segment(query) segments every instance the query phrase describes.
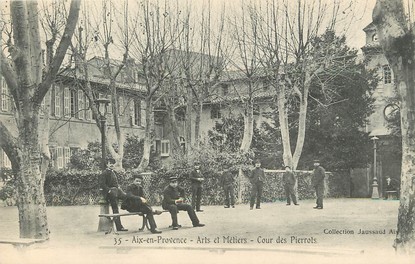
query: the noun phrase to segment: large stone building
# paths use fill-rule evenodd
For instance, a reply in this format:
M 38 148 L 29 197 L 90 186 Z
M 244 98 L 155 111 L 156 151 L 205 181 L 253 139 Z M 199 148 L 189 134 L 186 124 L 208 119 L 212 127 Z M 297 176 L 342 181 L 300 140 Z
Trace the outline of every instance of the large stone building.
M 77 149 L 87 147 L 88 143 L 92 142 L 96 142 L 100 140 L 100 133 L 92 112 L 90 106 L 93 99 L 90 100 L 82 88 L 84 81 L 81 73 L 76 78 L 71 71 L 59 76 L 46 95 L 42 107 L 40 119 L 46 118 L 44 113 L 48 113 L 49 121 L 49 147 L 52 159 L 51 166 L 58 168 L 62 168 L 66 167 L 70 160 L 72 153 Z M 118 93 L 118 102 L 121 110 L 119 115 L 120 125 L 123 133 L 133 135 L 142 136 L 144 132 L 145 119 L 144 117 L 145 105 L 143 105 L 143 97 L 146 91 L 130 72 L 130 68 L 126 67 L 122 72 L 116 84 Z M 103 62 L 101 58 L 94 58 L 89 61 L 88 70 L 91 77 L 89 79 L 94 92 L 94 98 L 109 97 L 109 82 L 103 73 Z M 0 75 L 1 81 L 1 88 L 0 99 L 1 103 L 0 116 L 0 120 L 16 135 L 17 133 L 13 113 L 13 102 L 9 95 L 8 89 L 4 79 Z M 109 112 L 107 117 L 108 129 L 108 138 L 111 140 L 115 138 L 115 131 L 113 126 L 112 109 L 110 105 L 108 108 Z M 10 167 L 11 165 L 7 155 L 0 148 L 0 163 L 1 167 Z M 47 106 L 49 111 L 45 111 Z
M 394 139 L 388 127 L 390 121 L 399 109 L 399 105 L 397 101 L 396 87 L 393 73 L 386 58 L 383 54 L 378 38 L 375 26 L 371 23 L 362 30 L 366 33 L 366 43 L 362 49 L 365 61 L 368 68 L 377 70 L 378 76 L 380 80 L 373 94 L 375 99 L 374 106 L 374 112 L 369 118 L 369 122 L 366 129 L 370 137 L 368 140 L 372 140 L 374 144 L 374 149 L 373 156 L 376 156 L 376 168 L 374 171 L 374 158 L 368 169 L 356 171 L 354 175 L 355 196 L 370 196 L 373 190 L 372 186 L 375 170 L 379 185 L 379 192 L 381 196 L 384 195 L 384 186 L 386 177 L 391 177 L 395 186 L 399 186 L 400 180 L 400 173 L 401 159 L 398 148 Z

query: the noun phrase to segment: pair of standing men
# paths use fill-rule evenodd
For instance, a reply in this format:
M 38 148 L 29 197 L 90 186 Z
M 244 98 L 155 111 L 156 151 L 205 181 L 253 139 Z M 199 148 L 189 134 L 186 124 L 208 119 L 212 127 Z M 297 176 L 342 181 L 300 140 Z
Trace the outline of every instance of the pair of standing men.
M 250 177 L 251 185 L 250 209 L 252 210 L 256 199 L 256 208 L 260 210 L 260 203 L 265 176 L 264 170 L 261 167 L 261 163 L 258 159 L 255 163 L 255 169 L 252 171 Z M 325 172 L 324 168 L 320 165 L 320 161 L 316 160 L 314 162 L 314 167 L 312 179 L 312 184 L 315 190 L 317 198 L 316 202 L 317 204 L 313 209 L 323 209 L 323 205 L 324 185 Z M 290 166 L 285 166 L 285 172 L 283 176 L 283 180 L 284 184 L 285 192 L 287 199 L 287 205 L 291 205 L 291 200 L 295 205 L 299 205 L 297 199 L 295 192 L 295 184 L 296 180 Z
M 313 209 L 323 209 L 324 184 L 325 173 L 325 169 L 320 165 L 320 160 L 314 160 L 314 167 L 312 179 L 311 181 L 316 193 L 317 198 L 316 201 L 316 205 Z M 287 199 L 287 205 L 291 205 L 291 198 L 295 205 L 298 205 L 296 196 L 294 188 L 296 180 L 290 166 L 285 166 L 285 172 L 283 176 L 284 186 Z
M 250 210 L 253 210 L 253 206 L 256 205 L 256 209 L 260 209 L 260 204 L 262 195 L 263 187 L 265 180 L 265 174 L 264 169 L 261 168 L 261 163 L 258 159 L 255 163 L 255 168 L 251 173 L 249 178 L 251 183 L 250 207 Z M 291 205 L 291 198 L 295 205 L 298 205 L 297 200 L 294 189 L 296 180 L 294 174 L 291 170 L 290 166 L 285 166 L 285 172 L 283 176 L 284 187 L 287 199 L 287 205 Z

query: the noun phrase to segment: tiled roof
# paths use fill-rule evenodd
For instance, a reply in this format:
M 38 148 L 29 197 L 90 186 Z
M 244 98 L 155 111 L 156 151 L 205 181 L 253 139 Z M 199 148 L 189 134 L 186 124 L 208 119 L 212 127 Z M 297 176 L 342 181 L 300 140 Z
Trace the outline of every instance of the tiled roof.
M 231 94 L 233 95 L 220 96 L 222 95 L 213 95 L 205 101 L 207 102 L 205 103 L 210 103 L 214 104 L 230 102 L 237 102 L 243 100 L 248 99 L 248 95 L 246 94 L 240 96 Z M 276 94 L 274 90 L 270 89 L 271 90 L 255 92 L 253 95 L 254 100 L 255 99 L 270 99 L 276 96 Z
M 116 87 L 122 89 L 137 91 L 142 93 L 146 93 L 147 91 L 145 85 L 136 83 L 124 83 L 116 82 Z M 75 76 L 74 68 L 70 70 L 64 71 L 61 75 L 61 76 L 69 78 L 75 78 L 79 80 L 86 81 L 85 76 L 81 74 L 76 74 Z M 105 78 L 94 76 L 90 77 L 89 76 L 89 81 L 97 84 L 104 85 L 108 86 L 110 84 L 110 80 L 107 78 Z

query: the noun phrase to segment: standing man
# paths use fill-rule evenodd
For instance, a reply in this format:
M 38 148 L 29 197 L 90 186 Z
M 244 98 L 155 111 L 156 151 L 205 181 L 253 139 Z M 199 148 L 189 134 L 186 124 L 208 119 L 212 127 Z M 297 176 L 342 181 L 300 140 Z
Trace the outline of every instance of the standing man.
M 110 162 L 107 162 L 107 167 L 105 171 L 100 175 L 99 182 L 100 190 L 105 199 L 109 202 L 112 208 L 113 215 L 119 213 L 118 203 L 118 199 L 122 199 L 127 198 L 125 194 L 119 187 L 116 173 L 114 170 L 114 164 Z M 116 227 L 117 231 L 129 231 L 126 229 L 122 226 L 121 221 L 119 217 L 115 217 L 114 220 Z
M 148 201 L 144 198 L 144 194 L 142 185 L 143 179 L 142 175 L 135 175 L 133 183 L 127 187 L 126 198 L 121 205 L 121 209 L 127 210 L 129 212 L 141 212 L 145 214 L 149 224 L 151 233 L 158 234 L 162 233 L 162 231 L 157 230 L 157 226 L 154 218 L 154 214 L 161 214 L 161 211 L 153 210 L 151 206 L 146 202 Z
M 260 202 L 262 194 L 263 184 L 265 180 L 265 175 L 264 171 L 261 167 L 261 163 L 258 159 L 255 163 L 255 167 L 250 176 L 251 187 L 250 204 L 250 210 L 252 210 L 255 203 L 255 198 L 256 200 L 256 209 L 261 209 L 260 206 Z
M 294 205 L 300 205 L 297 203 L 297 199 L 294 188 L 295 186 L 296 181 L 294 173 L 292 171 L 290 166 L 285 166 L 285 171 L 283 175 L 283 180 L 285 192 L 287 200 L 287 206 L 291 205 L 291 200 L 293 201 Z
M 202 184 L 204 180 L 203 176 L 200 170 L 200 165 L 197 161 L 194 166 L 194 170 L 190 173 L 190 177 L 192 192 L 192 207 L 196 209 L 197 212 L 203 212 L 200 207 L 201 207 Z
M 172 220 L 172 226 L 173 230 L 177 230 L 181 227 L 178 223 L 177 216 L 178 211 L 187 211 L 190 219 L 192 221 L 193 227 L 202 227 L 205 225 L 200 223 L 198 218 L 192 206 L 184 203 L 184 195 L 185 197 L 184 189 L 178 185 L 178 178 L 173 176 L 168 180 L 170 181 L 169 186 L 166 187 L 163 193 L 163 198 L 162 205 L 163 209 L 167 210 L 170 212 Z
M 312 208 L 317 209 L 323 209 L 323 203 L 324 187 L 325 169 L 321 166 L 320 165 L 320 161 L 315 159 L 314 163 L 314 167 L 312 180 L 312 184 L 315 189 L 316 194 L 317 198 L 316 203 L 317 205 Z
M 233 174 L 230 168 L 225 168 L 227 169 L 224 169 L 220 183 L 224 190 L 225 199 L 225 203 L 224 207 L 226 208 L 230 208 L 230 206 L 235 207 L 234 194 L 234 179 Z

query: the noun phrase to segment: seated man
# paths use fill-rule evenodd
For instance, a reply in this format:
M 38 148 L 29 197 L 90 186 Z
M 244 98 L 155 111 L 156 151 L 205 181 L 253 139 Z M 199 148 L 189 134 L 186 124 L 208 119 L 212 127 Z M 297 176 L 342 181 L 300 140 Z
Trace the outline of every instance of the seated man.
M 161 214 L 161 211 L 153 210 L 144 197 L 143 189 L 142 185 L 143 177 L 140 175 L 136 175 L 134 178 L 134 182 L 127 187 L 126 198 L 122 203 L 121 208 L 130 212 L 141 212 L 145 214 L 149 224 L 151 233 L 158 234 L 163 232 L 157 230 L 157 226 L 154 219 L 154 214 Z
M 163 209 L 167 210 L 170 212 L 172 220 L 172 226 L 173 230 L 177 230 L 180 226 L 178 223 L 177 216 L 178 210 L 183 211 L 187 211 L 190 218 L 194 227 L 201 227 L 205 224 L 201 224 L 192 206 L 184 203 L 184 189 L 178 186 L 178 177 L 170 177 L 170 184 L 165 189 L 163 193 L 163 198 L 162 205 Z
M 118 183 L 116 171 L 114 169 L 114 164 L 111 160 L 107 160 L 107 167 L 105 171 L 101 174 L 99 178 L 99 182 L 100 190 L 105 200 L 110 203 L 114 215 L 119 213 L 118 204 L 118 199 L 125 199 L 125 194 L 120 188 Z M 114 220 L 116 227 L 117 231 L 129 231 L 126 229 L 122 226 L 121 221 L 119 217 L 115 217 Z

